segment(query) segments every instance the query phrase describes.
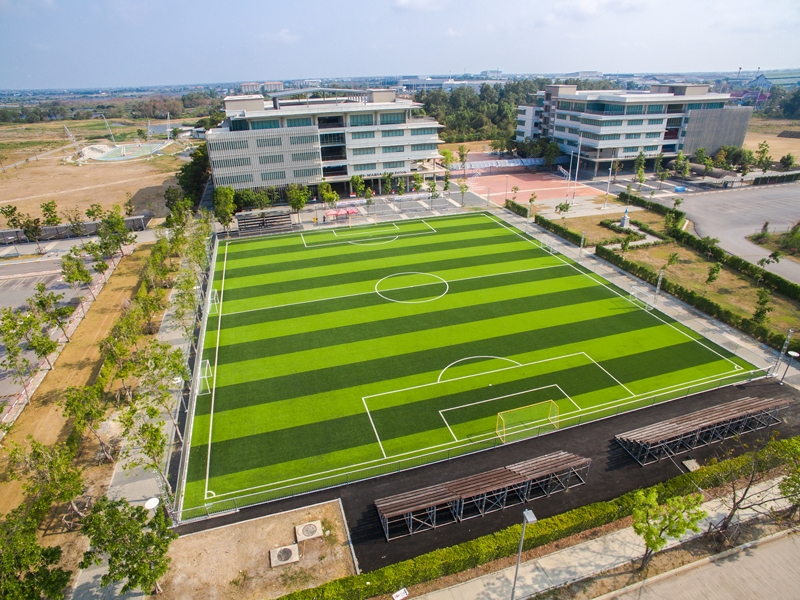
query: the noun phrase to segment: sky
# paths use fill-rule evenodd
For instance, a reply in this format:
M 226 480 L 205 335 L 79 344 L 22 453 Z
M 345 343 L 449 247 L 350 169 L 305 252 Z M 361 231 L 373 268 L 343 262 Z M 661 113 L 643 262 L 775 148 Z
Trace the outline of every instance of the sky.
M 593 69 L 604 73 L 722 71 L 800 68 L 800 0 L 441 0 L 27 0 L 0 0 L 0 89 L 94 88 L 359 76 L 454 74 L 499 69 L 507 73 L 554 73 Z

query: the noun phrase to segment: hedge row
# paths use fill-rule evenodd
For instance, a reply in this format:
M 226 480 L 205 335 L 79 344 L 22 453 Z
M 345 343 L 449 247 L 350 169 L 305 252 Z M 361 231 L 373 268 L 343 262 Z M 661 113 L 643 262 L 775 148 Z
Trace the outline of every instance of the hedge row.
M 622 228 L 615 220 L 607 219 L 600 222 L 600 225 L 624 236 L 631 236 L 632 241 L 639 241 L 645 239 L 646 236 L 631 229 Z M 600 242 L 604 245 L 608 245 L 602 242 Z
M 656 231 L 646 223 L 637 220 L 631 219 L 631 223 L 636 226 L 641 230 L 652 236 L 662 240 L 668 241 L 673 239 L 661 232 Z
M 517 554 L 522 525 L 514 525 L 503 530 L 450 547 L 427 553 L 406 561 L 387 566 L 367 574 L 347 577 L 324 584 L 318 587 L 299 591 L 283 596 L 288 600 L 356 600 L 394 592 L 399 589 L 470 569 L 488 562 Z M 765 472 L 785 462 L 781 458 L 790 447 L 793 439 L 771 442 L 765 449 L 709 465 L 653 486 L 661 503 L 670 498 L 696 492 L 698 488 L 709 489 L 746 475 L 751 467 L 751 457 L 755 457 L 758 471 Z M 635 492 L 631 491 L 610 501 L 591 504 L 551 517 L 542 519 L 526 528 L 524 548 L 528 550 L 628 516 L 632 513 Z
M 556 223 L 536 213 L 535 218 L 535 223 L 540 226 L 554 233 L 578 246 L 580 246 L 582 238 L 581 234 Z
M 739 329 L 766 344 L 776 349 L 781 349 L 785 339 L 784 335 L 770 330 L 766 327 L 738 315 L 700 294 L 671 281 L 666 276 L 662 280 L 661 289 L 711 316 Z M 603 246 L 597 246 L 595 253 L 599 257 L 619 267 L 652 285 L 656 285 L 659 274 L 649 267 L 628 260 L 616 253 L 612 250 Z M 800 348 L 800 342 L 793 340 L 791 349 Z
M 511 200 L 505 200 L 505 208 L 525 218 L 529 217 L 529 209 L 526 207 Z
M 663 215 L 674 214 L 677 222 L 681 222 L 686 218 L 685 212 L 670 208 L 658 203 L 652 202 L 634 194 L 630 194 L 626 192 L 620 192 L 619 199 Z

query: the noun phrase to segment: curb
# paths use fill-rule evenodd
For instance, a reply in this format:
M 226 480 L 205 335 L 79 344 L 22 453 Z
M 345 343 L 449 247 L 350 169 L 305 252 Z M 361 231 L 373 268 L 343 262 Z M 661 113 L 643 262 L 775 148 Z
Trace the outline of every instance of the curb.
M 748 549 L 754 548 L 800 532 L 800 526 L 796 526 L 738 546 L 728 550 L 696 561 L 625 587 L 615 591 L 596 597 L 595 600 L 613 600 L 621 595 L 636 591 L 646 586 L 669 578 L 678 576 L 688 572 L 724 559 Z

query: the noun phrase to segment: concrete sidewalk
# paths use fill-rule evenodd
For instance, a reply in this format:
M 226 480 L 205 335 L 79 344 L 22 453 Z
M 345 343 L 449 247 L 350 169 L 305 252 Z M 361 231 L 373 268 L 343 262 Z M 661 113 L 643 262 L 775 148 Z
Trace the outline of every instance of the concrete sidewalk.
M 629 527 L 593 540 L 564 549 L 532 561 L 521 563 L 517 581 L 516 598 L 521 599 L 586 578 L 640 559 L 646 550 L 640 537 Z M 510 597 L 515 567 L 513 566 L 460 584 L 418 597 L 428 600 L 506 600 Z M 770 510 L 777 510 L 789 506 L 786 501 L 773 499 L 778 496 L 777 487 L 778 479 L 760 484 L 757 489 L 757 496 L 768 502 L 758 510 L 743 511 L 737 516 L 740 521 L 750 520 Z M 709 515 L 699 524 L 702 533 L 710 523 L 718 522 L 728 513 L 726 499 L 716 499 L 704 503 L 702 507 Z M 668 548 L 703 534 L 690 533 L 679 540 L 669 540 Z

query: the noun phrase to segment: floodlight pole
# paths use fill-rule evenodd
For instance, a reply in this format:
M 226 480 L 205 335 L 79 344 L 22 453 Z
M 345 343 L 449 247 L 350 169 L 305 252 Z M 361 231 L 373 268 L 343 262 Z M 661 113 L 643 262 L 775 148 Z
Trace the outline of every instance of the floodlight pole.
M 505 192 L 505 201 L 509 200 L 508 199 L 508 179 L 509 175 L 507 173 L 506 177 Z
M 527 509 L 523 511 L 523 519 L 522 530 L 514 577 L 513 583 L 512 585 L 511 600 L 515 600 L 515 593 L 518 574 L 525 535 L 526 525 L 535 523 L 537 519 L 532 510 Z
M 787 335 L 784 343 L 778 358 L 775 364 L 772 369 L 772 376 L 776 375 L 780 364 L 787 351 L 788 350 L 791 338 L 794 332 L 794 328 L 790 328 Z
M 609 167 L 609 171 L 607 185 L 607 189 L 604 202 L 602 209 L 607 209 L 607 203 L 610 190 L 611 176 L 612 173 L 613 159 Z
M 654 296 L 653 307 L 655 308 L 657 304 L 659 291 L 661 286 L 664 273 L 664 268 L 660 269 L 660 270 L 656 288 Z
M 572 177 L 572 165 L 574 157 L 574 151 L 571 151 L 570 158 L 570 162 L 568 174 L 568 186 L 567 184 L 565 199 L 569 199 L 569 190 L 571 185 Z
M 577 157 L 576 162 L 575 183 L 574 183 L 572 200 L 571 204 L 574 204 L 577 187 L 579 171 L 580 159 L 580 155 L 582 144 L 582 130 L 579 134 L 579 141 Z
M 792 362 L 793 358 L 800 356 L 800 353 L 793 351 L 788 351 L 789 359 L 784 372 L 778 385 L 783 385 L 783 383 L 789 368 Z

